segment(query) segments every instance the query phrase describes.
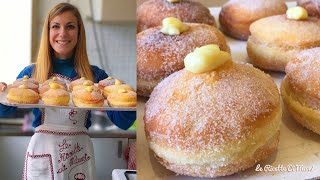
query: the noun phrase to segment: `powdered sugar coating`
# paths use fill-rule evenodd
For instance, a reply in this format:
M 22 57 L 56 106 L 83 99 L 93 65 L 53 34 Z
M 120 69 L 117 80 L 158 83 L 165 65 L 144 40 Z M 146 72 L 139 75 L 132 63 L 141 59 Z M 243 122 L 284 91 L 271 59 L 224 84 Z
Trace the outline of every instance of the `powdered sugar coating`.
M 285 1 L 283 0 L 229 0 L 225 5 L 224 3 L 223 7 L 230 6 L 234 6 L 238 8 L 245 9 L 250 10 L 248 11 L 253 11 L 257 12 L 262 11 L 267 11 L 271 12 L 275 9 L 276 9 L 283 4 L 285 4 Z
M 320 48 L 318 47 L 302 51 L 296 55 L 296 58 L 292 60 L 287 64 L 286 69 L 287 82 L 294 92 L 305 99 L 307 104 L 316 109 L 320 111 Z
M 204 45 L 211 44 L 215 44 L 219 45 L 220 49 L 224 51 L 231 52 L 222 33 L 217 29 L 208 25 L 191 23 L 186 23 L 190 28 L 189 30 L 181 34 L 176 36 L 172 36 L 164 34 L 160 32 L 161 27 L 159 26 L 142 32 L 137 35 L 137 40 L 136 45 L 137 51 L 137 78 L 142 79 L 146 81 L 153 80 L 160 81 L 174 72 L 184 68 L 184 59 L 187 54 L 193 51 L 196 47 L 200 47 Z
M 215 19 L 210 13 L 209 9 L 203 5 L 201 3 L 189 0 L 182 0 L 178 2 L 174 3 L 167 2 L 166 0 L 149 0 L 140 5 L 137 9 L 137 33 L 150 28 L 161 25 L 163 19 L 167 17 L 174 17 L 179 19 L 184 22 L 197 23 L 201 23 L 216 26 Z
M 168 147 L 190 151 L 190 153 L 206 149 L 212 149 L 216 146 L 224 143 L 240 141 L 248 136 L 253 132 L 255 128 L 263 126 L 265 119 L 276 110 L 280 108 L 280 102 L 278 90 L 272 79 L 261 71 L 249 65 L 231 63 L 223 66 L 219 69 L 208 73 L 194 74 L 183 69 L 171 75 L 162 81 L 153 91 L 145 107 L 145 129 L 149 140 Z

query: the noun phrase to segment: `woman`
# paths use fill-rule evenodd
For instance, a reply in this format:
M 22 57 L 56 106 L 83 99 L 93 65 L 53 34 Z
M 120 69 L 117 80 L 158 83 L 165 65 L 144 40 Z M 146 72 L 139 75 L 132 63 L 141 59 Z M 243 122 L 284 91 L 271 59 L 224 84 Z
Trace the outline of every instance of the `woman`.
M 47 108 L 42 110 L 36 109 L 32 109 L 35 116 L 33 123 L 35 129 L 35 133 L 32 137 L 27 150 L 24 169 L 23 179 L 81 179 L 92 180 L 96 179 L 95 172 L 95 167 L 92 142 L 87 134 L 87 128 L 91 126 L 90 116 L 90 112 L 85 110 Z M 60 3 L 51 9 L 45 21 L 43 29 L 39 52 L 36 64 L 31 65 L 22 70 L 17 78 L 21 78 L 25 75 L 32 77 L 42 83 L 53 76 L 57 76 L 67 81 L 71 81 L 83 77 L 91 80 L 97 82 L 108 77 L 104 71 L 95 66 L 90 66 L 86 50 L 86 44 L 85 31 L 81 16 L 77 8 L 70 4 L 66 3 Z M 123 129 L 129 128 L 136 118 L 136 112 L 130 112 L 108 111 L 107 113 L 114 124 Z M 0 104 L 0 116 L 4 116 L 14 112 L 17 108 L 7 106 Z M 3 92 L 6 87 L 6 83 L 2 83 L 0 88 Z

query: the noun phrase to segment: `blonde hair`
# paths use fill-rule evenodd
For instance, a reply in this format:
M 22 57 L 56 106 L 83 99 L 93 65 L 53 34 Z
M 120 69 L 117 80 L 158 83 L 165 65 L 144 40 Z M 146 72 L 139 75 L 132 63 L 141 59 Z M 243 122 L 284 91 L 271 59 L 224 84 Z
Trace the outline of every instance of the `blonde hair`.
M 48 79 L 53 70 L 51 57 L 54 51 L 51 46 L 49 40 L 49 35 L 50 23 L 53 18 L 67 11 L 71 11 L 77 19 L 78 27 L 79 31 L 78 32 L 78 39 L 76 47 L 75 45 L 74 57 L 75 69 L 79 76 L 87 79 L 94 80 L 93 73 L 90 66 L 87 53 L 85 31 L 82 19 L 79 10 L 74 6 L 70 4 L 66 3 L 60 3 L 51 9 L 48 14 L 45 20 L 43 28 L 41 41 L 37 59 L 32 77 L 39 81 L 41 83 Z

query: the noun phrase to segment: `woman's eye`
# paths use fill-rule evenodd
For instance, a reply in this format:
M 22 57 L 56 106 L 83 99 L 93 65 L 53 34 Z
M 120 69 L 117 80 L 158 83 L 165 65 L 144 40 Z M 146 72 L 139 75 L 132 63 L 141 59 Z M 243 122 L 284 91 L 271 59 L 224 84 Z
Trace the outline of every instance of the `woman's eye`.
M 52 29 L 56 29 L 60 27 L 58 25 L 54 25 L 53 24 Z
M 74 29 L 76 27 L 72 25 L 70 25 L 66 27 L 69 29 Z

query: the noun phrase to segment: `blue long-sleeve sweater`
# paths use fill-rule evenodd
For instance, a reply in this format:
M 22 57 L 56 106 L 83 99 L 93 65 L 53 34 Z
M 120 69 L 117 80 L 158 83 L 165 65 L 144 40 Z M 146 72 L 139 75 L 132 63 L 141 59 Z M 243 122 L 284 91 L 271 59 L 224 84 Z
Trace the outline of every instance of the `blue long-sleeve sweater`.
M 122 129 L 127 129 L 133 124 L 136 119 L 136 111 L 107 111 L 107 114 L 111 121 L 117 126 Z M 73 80 L 79 78 L 79 77 L 74 67 L 74 62 L 73 58 L 62 60 L 55 58 L 54 57 L 52 61 L 53 65 L 53 73 L 68 77 Z M 94 76 L 94 82 L 96 83 L 108 77 L 105 71 L 101 69 L 96 66 L 91 66 L 92 71 Z M 6 117 L 16 111 L 16 107 L 6 106 L 0 103 L 0 117 Z M 38 127 L 41 123 L 41 111 L 37 107 L 32 110 L 35 117 L 33 121 L 33 127 Z M 21 78 L 25 75 L 31 76 L 35 65 L 31 65 L 24 68 L 16 78 Z M 88 120 L 86 126 L 88 129 L 91 125 L 91 113 L 90 111 Z

